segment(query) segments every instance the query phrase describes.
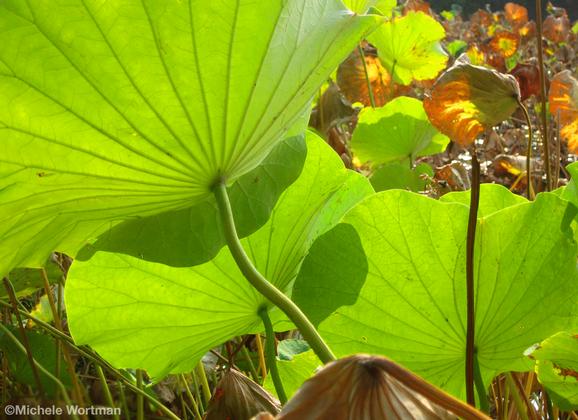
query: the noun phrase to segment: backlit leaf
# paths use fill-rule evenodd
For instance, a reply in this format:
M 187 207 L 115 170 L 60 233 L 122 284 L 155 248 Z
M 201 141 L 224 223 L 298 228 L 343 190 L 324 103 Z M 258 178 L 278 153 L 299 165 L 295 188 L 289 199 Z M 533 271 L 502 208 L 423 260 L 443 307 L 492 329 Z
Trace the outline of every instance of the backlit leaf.
M 416 99 L 402 96 L 393 100 L 381 108 L 364 108 L 360 113 L 358 123 L 351 140 L 351 146 L 354 153 L 362 163 L 369 162 L 374 166 L 393 161 L 410 158 L 412 160 L 417 157 L 442 152 L 450 140 L 431 125 L 424 110 L 422 102 Z
M 473 143 L 477 136 L 486 130 L 510 117 L 517 107 L 520 94 L 518 83 L 513 76 L 500 73 L 494 70 L 470 64 L 463 55 L 451 68 L 442 74 L 435 84 L 430 96 L 425 97 L 424 107 L 432 123 L 443 133 L 462 146 L 467 146 Z
M 527 8 L 517 3 L 509 2 L 504 6 L 506 20 L 514 27 L 520 27 L 525 25 L 528 21 L 528 12 Z
M 192 369 L 205 352 L 233 337 L 262 331 L 262 324 L 258 312 L 261 307 L 271 304 L 251 286 L 238 269 L 229 251 L 226 247 L 210 262 L 190 268 L 177 268 L 145 261 L 138 258 L 98 251 L 89 261 L 75 261 L 70 269 L 65 290 L 70 331 L 77 344 L 88 344 L 117 367 L 145 368 L 153 377 L 160 377 L 169 372 L 185 372 Z M 279 289 L 289 294 L 301 262 L 315 238 L 334 226 L 346 211 L 361 199 L 373 191 L 367 179 L 359 174 L 345 169 L 341 160 L 323 140 L 311 133 L 308 142 L 308 154 L 302 174 L 281 196 L 267 224 L 241 242 L 257 268 Z M 286 319 L 277 311 L 272 311 L 271 316 L 278 321 Z M 282 331 L 289 329 L 290 323 L 275 324 Z
M 387 71 L 394 76 L 394 81 L 407 86 L 414 80 L 427 80 L 435 78 L 445 67 L 448 59 L 441 46 L 440 42 L 445 36 L 445 31 L 442 25 L 430 16 L 420 12 L 410 12 L 406 16 L 398 17 L 378 27 L 367 39 L 378 48 L 378 55 Z
M 566 332 L 560 332 L 540 343 L 536 350 L 531 352 L 530 357 L 536 360 L 536 370 L 540 383 L 548 390 L 548 395 L 559 408 L 565 411 L 575 410 L 578 409 L 578 335 Z
M 466 239 L 469 206 L 456 202 L 441 202 L 406 191 L 386 191 L 367 198 L 351 210 L 337 226 L 316 241 L 304 262 L 293 291 L 293 298 L 313 321 L 338 357 L 360 352 L 385 355 L 436 385 L 459 397 L 465 396 L 464 373 L 466 338 Z M 569 225 L 576 213 L 575 207 L 551 194 L 540 194 L 534 202 L 504 199 L 505 189 L 494 190 L 482 190 L 481 215 L 478 220 L 475 255 L 475 295 L 476 345 L 482 376 L 486 384 L 497 372 L 532 369 L 523 353 L 527 348 L 554 333 L 567 328 L 578 308 L 578 278 L 576 268 L 577 247 Z M 464 194 L 453 197 L 467 199 Z
M 578 152 L 578 81 L 568 69 L 555 75 L 552 80 L 550 86 L 549 98 L 550 112 L 557 119 L 559 115 L 560 127 L 560 134 L 568 143 L 569 152 L 574 153 Z
M 17 0 L 6 0 L 0 4 L 0 120 L 1 141 L 0 194 L 0 276 L 16 266 L 39 266 L 54 249 L 74 255 L 85 242 L 123 220 L 186 209 L 210 197 L 213 183 L 224 177 L 230 184 L 258 165 L 309 107 L 310 100 L 334 68 L 382 18 L 355 16 L 337 0 L 267 0 L 163 1 L 37 0 L 31 4 Z

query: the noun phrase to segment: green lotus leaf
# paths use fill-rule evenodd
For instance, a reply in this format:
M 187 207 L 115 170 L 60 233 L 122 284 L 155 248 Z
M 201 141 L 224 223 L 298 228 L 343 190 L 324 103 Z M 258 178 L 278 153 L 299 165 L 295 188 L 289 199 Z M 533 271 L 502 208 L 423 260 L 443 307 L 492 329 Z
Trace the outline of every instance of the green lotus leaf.
M 75 261 L 70 270 L 65 291 L 70 331 L 77 344 L 88 344 L 116 367 L 144 368 L 155 377 L 161 377 L 168 372 L 185 372 L 191 370 L 206 351 L 235 336 L 262 331 L 259 308 L 271 304 L 254 290 L 238 269 L 229 251 L 225 248 L 210 262 L 190 268 L 176 268 L 120 254 L 97 252 L 87 261 Z M 333 227 L 350 208 L 373 191 L 367 179 L 359 174 L 344 168 L 341 160 L 323 140 L 311 133 L 308 142 L 308 153 L 302 175 L 281 196 L 268 222 L 256 232 L 241 241 L 257 268 L 279 289 L 289 294 L 301 263 L 310 246 L 317 237 Z M 283 331 L 291 328 L 279 311 L 271 311 L 277 328 Z
M 478 217 L 486 217 L 493 213 L 515 205 L 529 202 L 526 198 L 513 193 L 503 186 L 498 184 L 480 184 L 480 199 L 478 211 Z M 459 203 L 470 206 L 470 190 L 465 191 L 459 191 L 447 193 L 440 198 L 440 202 L 448 202 Z
M 307 350 L 300 353 L 293 354 L 289 360 L 277 360 L 277 366 L 282 383 L 287 397 L 291 398 L 302 385 L 308 379 L 314 375 L 316 370 L 324 364 L 318 358 L 312 350 Z M 272 380 L 271 375 L 268 375 L 263 383 L 263 387 L 273 395 L 277 395 L 277 393 Z M 279 342 L 279 348 L 287 341 L 292 340 L 286 340 Z M 281 352 L 282 348 L 277 350 Z
M 395 81 L 404 85 L 408 85 L 414 80 L 425 80 L 434 79 L 446 66 L 448 58 L 439 42 L 445 38 L 445 31 L 442 25 L 432 17 L 421 12 L 411 12 L 404 16 L 395 18 L 391 21 L 383 24 L 368 37 L 368 41 L 377 47 L 379 57 L 388 71 L 393 74 Z
M 44 276 L 45 274 L 49 284 L 56 283 L 63 279 L 64 274 L 62 268 L 58 263 L 55 257 L 52 254 L 47 260 L 42 268 L 17 268 L 12 270 L 7 276 L 11 283 L 17 297 L 27 296 L 44 287 Z M 0 297 L 6 297 L 7 293 L 6 289 L 2 286 L 0 289 Z
M 548 395 L 559 408 L 565 411 L 569 411 L 578 409 L 578 335 L 565 332 L 560 332 L 545 340 L 530 354 L 531 358 L 536 360 L 536 373 L 541 384 L 547 388 Z
M 0 275 L 17 266 L 40 266 L 51 251 L 58 250 L 74 255 L 86 242 L 124 220 L 186 209 L 210 197 L 213 184 L 223 178 L 230 184 L 257 166 L 309 108 L 310 100 L 334 68 L 379 21 L 379 17 L 356 16 L 346 10 L 339 0 L 277 0 L 155 1 L 37 0 L 33 5 L 19 0 L 6 0 L 0 4 L 0 128 L 3 137 L 0 143 Z
M 406 161 L 401 163 L 397 162 L 386 164 L 377 169 L 372 175 L 370 179 L 372 185 L 376 191 L 383 191 L 393 189 L 404 189 L 416 192 L 423 191 L 428 183 L 427 178 L 433 177 L 433 170 L 429 164 L 425 163 L 421 163 L 412 169 L 408 166 L 410 162 Z
M 386 16 L 390 16 L 393 10 L 397 5 L 397 0 L 343 0 L 343 3 L 351 10 L 356 13 L 362 14 L 363 13 L 367 13 L 370 8 L 374 8 L 378 10 L 382 15 Z
M 386 355 L 434 384 L 459 397 L 465 397 L 466 297 L 466 277 L 465 272 L 468 207 L 459 203 L 444 203 L 410 192 L 393 190 L 371 196 L 352 209 L 338 226 L 314 242 L 294 286 L 293 298 L 318 326 L 321 333 L 338 356 L 361 352 Z M 475 254 L 475 343 L 483 380 L 487 383 L 496 374 L 504 371 L 532 369 L 523 353 L 529 346 L 568 326 L 576 309 L 578 294 L 576 264 L 577 248 L 569 224 L 577 211 L 573 206 L 551 194 L 540 194 L 535 201 L 511 206 L 478 219 Z
M 157 215 L 125 221 L 99 236 L 93 245 L 78 254 L 77 258 L 86 259 L 97 250 L 123 253 L 151 261 L 181 267 L 197 265 L 213 258 L 225 243 L 215 198 L 211 197 L 201 203 L 189 208 L 161 213 Z M 266 222 L 279 196 L 299 175 L 302 169 L 307 151 L 304 136 L 294 136 L 276 146 L 266 159 L 256 168 L 239 178 L 229 189 L 229 196 L 240 238 L 250 234 Z
M 424 109 L 422 102 L 416 99 L 407 97 L 398 97 L 380 108 L 366 108 L 361 111 L 358 123 L 352 137 L 351 146 L 354 153 L 362 162 L 371 162 L 374 166 L 389 162 L 429 155 L 443 152 L 449 142 L 449 138 L 438 131 L 430 122 Z
M 33 358 L 51 374 L 58 377 L 66 388 L 71 388 L 71 379 L 67 370 L 62 368 L 66 363 L 61 353 L 57 353 L 57 347 L 54 340 L 50 337 L 35 331 L 26 330 L 27 338 Z M 37 383 L 28 358 L 26 353 L 22 352 L 17 346 L 4 332 L 0 331 L 0 347 L 7 360 L 10 371 L 16 381 L 22 384 L 35 387 Z M 58 392 L 58 388 L 54 380 L 41 371 L 39 371 L 39 378 L 45 392 L 51 397 L 55 397 Z M 15 328 L 9 328 L 12 335 L 22 343 L 22 339 L 19 331 Z

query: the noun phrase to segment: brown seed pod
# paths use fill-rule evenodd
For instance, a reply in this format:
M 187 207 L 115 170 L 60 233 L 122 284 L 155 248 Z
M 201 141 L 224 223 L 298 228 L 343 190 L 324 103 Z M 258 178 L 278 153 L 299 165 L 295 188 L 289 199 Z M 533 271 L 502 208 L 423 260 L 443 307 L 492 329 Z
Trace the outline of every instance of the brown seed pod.
M 467 419 L 489 419 L 487 416 L 437 388 L 386 358 L 360 354 L 341 359 L 327 365 L 304 384 L 287 404 L 277 418 L 279 420 L 362 420 L 455 419 L 459 417 Z
M 208 405 L 204 420 L 246 420 L 262 412 L 266 412 L 276 414 L 280 411 L 280 402 L 259 385 L 254 382 L 239 372 L 231 369 L 226 372 L 217 385 L 215 392 Z

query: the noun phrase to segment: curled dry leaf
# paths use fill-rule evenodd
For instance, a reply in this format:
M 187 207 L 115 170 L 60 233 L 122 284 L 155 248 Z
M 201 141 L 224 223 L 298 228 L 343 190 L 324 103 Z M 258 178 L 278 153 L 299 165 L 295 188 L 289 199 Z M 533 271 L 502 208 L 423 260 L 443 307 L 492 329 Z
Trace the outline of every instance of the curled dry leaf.
M 470 64 L 466 56 L 461 56 L 452 67 L 442 74 L 435 84 L 431 94 L 424 99 L 424 107 L 433 125 L 460 145 L 465 147 L 473 143 L 477 136 L 486 130 L 510 117 L 517 107 L 520 99 L 520 92 L 518 83 L 514 77 L 483 67 Z
M 358 48 L 338 67 L 337 78 L 337 82 L 343 94 L 351 103 L 360 102 L 366 106 L 370 106 L 371 104 L 364 66 Z M 365 50 L 365 62 L 376 106 L 381 107 L 392 97 L 391 80 L 391 76 L 383 66 L 378 58 L 371 51 Z
M 241 373 L 232 369 L 226 372 L 218 383 L 215 392 L 208 405 L 204 420 L 221 420 L 225 419 L 238 420 L 242 420 L 249 419 L 260 413 L 265 412 L 276 414 L 280 411 L 280 402 L 259 385 L 252 381 Z
M 549 96 L 550 111 L 555 118 L 559 118 L 561 137 L 568 141 L 568 148 L 571 153 L 578 153 L 578 81 L 568 69 L 555 75 L 551 82 Z
M 518 28 L 525 25 L 528 21 L 528 12 L 527 8 L 523 6 L 513 2 L 509 2 L 504 6 L 506 20 L 515 28 Z
M 543 34 L 545 38 L 555 43 L 559 43 L 566 42 L 569 38 L 571 26 L 568 16 L 565 13 L 560 16 L 551 15 L 546 18 L 543 24 Z
M 427 1 L 423 0 L 407 0 L 403 8 L 403 16 L 411 12 L 422 12 L 429 15 L 433 15 L 433 13 L 430 5 Z
M 539 67 L 536 59 L 532 59 L 526 63 L 518 63 L 514 69 L 509 73 L 516 78 L 520 87 L 521 96 L 522 102 L 533 95 L 537 97 L 540 96 L 540 90 Z
M 360 354 L 341 359 L 327 365 L 301 387 L 278 416 L 278 420 L 300 420 L 304 419 L 333 420 L 347 420 L 370 419 L 374 420 L 411 419 L 454 419 L 460 417 L 470 419 L 488 419 L 488 417 L 432 385 L 386 358 Z
M 520 43 L 520 39 L 518 35 L 512 32 L 503 30 L 495 33 L 491 39 L 489 45 L 490 49 L 495 53 L 499 54 L 502 58 L 509 58 L 513 56 L 517 51 Z

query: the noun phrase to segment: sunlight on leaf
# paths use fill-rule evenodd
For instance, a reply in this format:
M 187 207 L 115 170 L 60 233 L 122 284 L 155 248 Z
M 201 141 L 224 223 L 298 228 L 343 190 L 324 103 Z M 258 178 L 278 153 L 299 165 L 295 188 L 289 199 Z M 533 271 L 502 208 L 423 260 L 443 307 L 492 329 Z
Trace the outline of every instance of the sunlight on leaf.
M 371 175 L 370 180 L 375 190 L 379 192 L 391 189 L 404 189 L 416 192 L 424 191 L 429 182 L 428 179 L 432 179 L 434 174 L 432 167 L 426 163 L 420 163 L 414 168 L 410 168 L 408 160 L 403 162 L 396 162 L 384 165 L 380 167 Z
M 578 409 L 578 335 L 566 332 L 560 332 L 540 343 L 538 347 L 529 354 L 529 357 L 536 360 L 536 370 L 540 383 L 546 387 L 549 396 L 558 407 L 565 411 L 569 411 Z
M 16 266 L 39 266 L 54 249 L 73 255 L 87 241 L 122 220 L 184 209 L 210 197 L 212 185 L 223 176 L 231 183 L 258 165 L 309 107 L 310 100 L 335 67 L 382 18 L 355 16 L 335 0 L 251 0 L 196 2 L 135 1 L 113 2 L 70 0 L 65 4 L 47 0 L 36 0 L 33 6 L 19 0 L 6 0 L 0 4 L 0 127 L 2 133 L 0 179 L 0 276 Z
M 514 27 L 520 27 L 525 25 L 528 21 L 528 9 L 520 4 L 509 2 L 504 6 L 506 20 Z
M 70 270 L 65 290 L 70 330 L 77 344 L 89 344 L 116 367 L 145 368 L 153 377 L 160 377 L 169 372 L 185 372 L 192 369 L 205 352 L 233 337 L 262 331 L 258 310 L 264 305 L 271 305 L 248 282 L 239 271 L 228 249 L 223 249 L 213 261 L 190 268 L 176 268 L 144 261 L 138 258 L 98 251 L 89 261 L 75 261 Z M 280 290 L 290 293 L 301 262 L 315 238 L 332 228 L 349 208 L 373 191 L 368 180 L 359 174 L 345 169 L 341 160 L 325 142 L 311 133 L 308 140 L 308 154 L 302 174 L 281 196 L 268 222 L 259 230 L 241 241 L 257 268 Z M 277 321 L 286 319 L 277 311 L 272 311 Z M 290 324 L 283 322 L 281 332 L 290 329 Z
M 359 102 L 366 106 L 372 106 L 366 76 L 365 69 L 358 50 L 356 49 L 339 67 L 337 73 L 337 82 L 342 92 L 351 104 Z M 367 72 L 376 106 L 382 106 L 386 104 L 393 95 L 393 86 L 390 75 L 377 57 L 365 51 L 365 61 Z
M 465 276 L 468 206 L 457 202 L 441 202 L 406 191 L 387 191 L 370 197 L 353 208 L 336 227 L 316 241 L 304 262 L 294 288 L 293 298 L 313 321 L 338 356 L 361 352 L 385 355 L 436 385 L 461 398 L 465 396 L 464 373 L 466 337 L 466 285 Z M 577 308 L 578 294 L 576 264 L 577 248 L 569 224 L 576 213 L 575 207 L 551 194 L 539 194 L 535 202 L 522 202 L 517 198 L 508 199 L 504 188 L 482 190 L 481 215 L 478 220 L 475 257 L 476 277 L 476 347 L 485 384 L 497 373 L 510 370 L 524 371 L 531 368 L 522 353 L 531 345 L 570 325 Z M 352 274 L 350 266 L 367 267 L 365 273 Z M 454 201 L 469 201 L 465 194 L 448 197 Z
M 411 12 L 404 16 L 395 18 L 391 21 L 385 23 L 369 35 L 368 40 L 377 47 L 379 57 L 390 74 L 392 73 L 396 82 L 407 86 L 414 80 L 427 80 L 435 78 L 446 65 L 448 58 L 441 46 L 440 42 L 445 36 L 445 31 L 442 25 L 433 18 L 421 12 Z
M 500 31 L 495 33 L 491 40 L 489 45 L 493 52 L 500 54 L 503 58 L 509 58 L 513 56 L 516 52 L 518 48 L 520 40 L 517 35 L 509 31 Z
M 513 76 L 500 73 L 494 70 L 470 64 L 464 55 L 450 69 L 444 72 L 436 82 L 430 95 L 425 98 L 424 107 L 433 125 L 452 140 L 465 147 L 473 143 L 476 138 L 484 131 L 510 117 L 517 107 L 520 94 L 518 83 Z
M 559 116 L 560 128 L 560 134 L 568 143 L 568 148 L 571 153 L 578 153 L 578 81 L 568 69 L 555 75 L 551 82 L 549 96 L 550 111 L 556 120 Z
M 416 99 L 402 96 L 393 100 L 381 108 L 365 108 L 360 113 L 358 123 L 351 140 L 351 147 L 354 153 L 362 163 L 369 162 L 374 166 L 389 162 L 408 158 L 413 161 L 416 157 L 439 153 L 443 151 L 449 142 L 448 138 L 432 126 L 424 110 L 422 102 Z

